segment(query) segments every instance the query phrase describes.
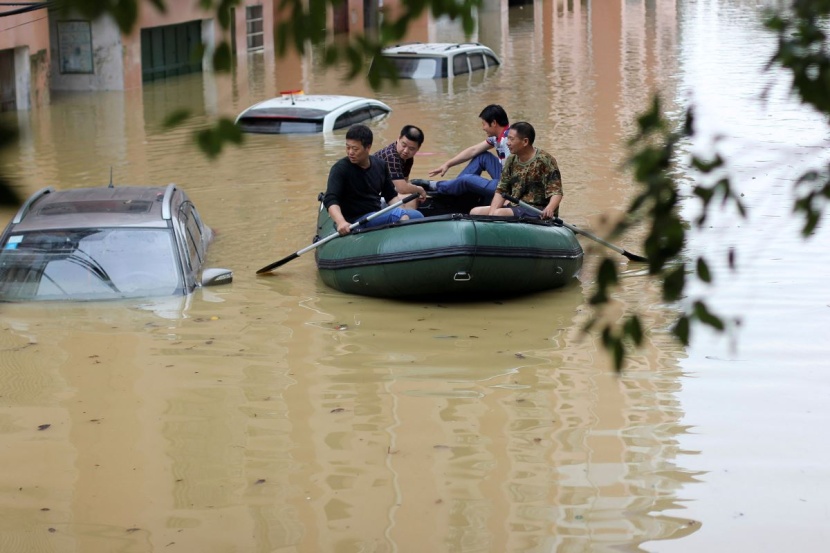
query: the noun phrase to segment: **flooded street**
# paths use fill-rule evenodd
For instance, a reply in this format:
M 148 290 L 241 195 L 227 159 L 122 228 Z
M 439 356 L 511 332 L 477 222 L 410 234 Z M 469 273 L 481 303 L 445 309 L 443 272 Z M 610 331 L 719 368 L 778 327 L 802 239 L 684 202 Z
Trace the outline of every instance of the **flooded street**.
M 552 1 L 480 14 L 479 40 L 499 53 L 503 66 L 450 81 L 409 81 L 374 92 L 362 81 L 346 82 L 337 70 L 324 71 L 313 53 L 301 60 L 251 57 L 230 75 L 197 74 L 157 81 L 126 92 L 54 93 L 49 107 L 13 114 L 22 129 L 18 147 L 3 153 L 3 167 L 25 197 L 45 186 L 69 188 L 107 184 L 179 184 L 217 233 L 207 264 L 234 269 L 233 285 L 199 290 L 188 298 L 124 303 L 0 305 L 0 552 L 383 552 L 820 551 L 830 535 L 830 450 L 821 437 L 830 423 L 830 378 L 824 368 L 830 317 L 830 232 L 825 224 L 805 243 L 791 214 L 793 170 L 827 158 L 827 126 L 776 86 L 766 104 L 758 99 L 769 79 L 760 75 L 775 43 L 756 18 L 763 1 L 698 0 L 686 2 L 615 2 L 613 8 Z M 254 271 L 309 245 L 315 230 L 317 202 L 332 164 L 344 154 L 344 130 L 325 135 L 254 135 L 210 161 L 194 145 L 191 132 L 219 116 L 233 117 L 251 104 L 295 88 L 376 97 L 393 107 L 389 117 L 372 125 L 375 151 L 395 140 L 403 124 L 417 124 L 427 136 L 411 175 L 418 179 L 465 147 L 484 139 L 477 115 L 487 103 L 503 104 L 513 122 L 526 119 L 536 127 L 537 145 L 557 157 L 564 181 L 563 220 L 601 234 L 604 217 L 619 215 L 637 188 L 620 169 L 627 138 L 653 90 L 660 90 L 674 118 L 689 101 L 697 105 L 701 135 L 688 149 L 706 148 L 718 134 L 750 216 L 716 215 L 690 238 L 687 257 L 710 254 L 717 287 L 689 290 L 727 318 L 741 316 L 741 325 L 731 337 L 695 331 L 691 348 L 682 348 L 667 334 L 678 308 L 662 301 L 658 284 L 620 255 L 624 277 L 613 310 L 640 309 L 649 335 L 622 375 L 614 374 L 599 337 L 580 331 L 593 314 L 588 302 L 597 263 L 609 250 L 582 238 L 586 261 L 580 280 L 563 289 L 508 300 L 453 303 L 399 301 L 344 295 L 318 280 L 312 252 L 263 277 Z M 442 21 L 419 41 L 463 40 L 456 25 Z M 182 129 L 163 130 L 164 116 L 182 106 L 197 114 Z M 630 251 L 641 251 L 636 229 L 618 242 Z M 736 273 L 725 268 L 730 246 L 739 251 Z M 0 211 L 4 225 L 15 213 Z

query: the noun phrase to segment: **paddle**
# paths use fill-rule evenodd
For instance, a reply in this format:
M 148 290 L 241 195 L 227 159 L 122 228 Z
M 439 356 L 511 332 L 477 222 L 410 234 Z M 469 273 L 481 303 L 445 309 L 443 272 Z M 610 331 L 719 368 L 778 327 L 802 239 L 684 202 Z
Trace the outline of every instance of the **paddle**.
M 553 221 L 559 223 L 573 232 L 587 237 L 611 249 L 633 261 L 638 262 L 649 262 L 646 258 L 630 252 L 620 247 L 610 243 L 590 233 L 572 225 L 556 217 Z M 541 210 L 525 202 L 508 195 L 503 195 L 503 197 L 515 204 L 520 205 L 526 209 L 541 214 Z
M 341 236 L 336 232 L 286 257 L 275 262 L 256 271 L 256 275 L 267 273 L 312 250 L 336 238 Z M 353 230 L 359 226 L 406 203 L 416 199 L 421 195 L 414 193 L 378 211 L 365 216 L 350 225 L 348 229 Z

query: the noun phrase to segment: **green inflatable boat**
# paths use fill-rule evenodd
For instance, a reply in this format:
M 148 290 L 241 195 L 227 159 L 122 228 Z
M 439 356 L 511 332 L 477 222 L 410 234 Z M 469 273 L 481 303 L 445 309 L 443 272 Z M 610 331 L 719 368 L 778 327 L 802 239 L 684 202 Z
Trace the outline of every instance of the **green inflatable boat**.
M 425 218 L 373 228 L 357 228 L 348 235 L 330 240 L 314 250 L 318 271 L 325 284 L 342 292 L 369 296 L 397 298 L 424 296 L 462 299 L 466 298 L 521 295 L 565 286 L 578 276 L 583 260 L 583 251 L 573 232 L 560 224 L 532 219 L 468 215 L 470 206 L 463 199 L 453 198 L 442 203 L 441 198 L 431 197 L 420 209 Z M 320 204 L 315 242 L 336 232 L 333 222 Z

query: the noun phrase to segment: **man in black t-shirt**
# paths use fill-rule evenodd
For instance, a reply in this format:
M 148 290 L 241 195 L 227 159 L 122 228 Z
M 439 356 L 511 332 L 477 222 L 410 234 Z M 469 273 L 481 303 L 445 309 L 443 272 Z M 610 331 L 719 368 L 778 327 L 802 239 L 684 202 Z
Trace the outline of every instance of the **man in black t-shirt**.
M 366 215 L 381 210 L 381 197 L 391 204 L 396 199 L 397 193 L 385 162 L 369 154 L 374 137 L 370 128 L 364 125 L 353 125 L 346 133 L 346 156 L 335 163 L 330 170 L 326 191 L 323 202 L 338 231 L 342 235 L 349 234 L 351 223 Z M 383 225 L 397 221 L 424 217 L 418 210 L 396 208 L 368 222 L 367 227 Z

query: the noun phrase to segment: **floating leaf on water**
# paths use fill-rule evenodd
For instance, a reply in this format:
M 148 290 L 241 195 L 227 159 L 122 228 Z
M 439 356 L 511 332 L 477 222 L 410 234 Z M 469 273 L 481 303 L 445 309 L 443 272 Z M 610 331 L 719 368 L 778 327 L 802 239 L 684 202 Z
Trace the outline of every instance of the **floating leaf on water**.
M 330 413 L 338 413 L 343 412 L 346 410 L 343 408 L 335 408 L 330 411 Z
M 42 424 L 38 426 L 38 430 L 41 431 L 48 429 L 51 425 L 52 424 Z
M 262 479 L 258 479 L 255 483 L 255 485 L 259 485 L 265 483 L 266 481 L 267 480 L 260 478 Z
M 520 359 L 524 359 L 525 357 L 525 355 L 521 353 L 516 353 L 515 356 L 516 357 Z

